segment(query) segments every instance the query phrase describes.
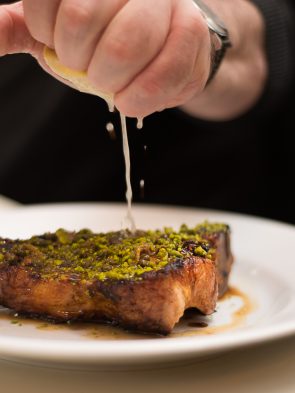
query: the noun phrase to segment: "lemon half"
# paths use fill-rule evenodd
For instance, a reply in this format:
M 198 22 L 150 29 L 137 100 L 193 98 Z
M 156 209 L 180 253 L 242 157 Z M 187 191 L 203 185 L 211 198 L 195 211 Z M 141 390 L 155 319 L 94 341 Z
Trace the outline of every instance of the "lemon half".
M 57 56 L 55 51 L 51 48 L 45 47 L 43 53 L 44 59 L 49 68 L 57 75 L 62 78 L 68 81 L 78 90 L 82 92 L 98 96 L 106 101 L 110 109 L 114 108 L 113 107 L 113 94 L 109 93 L 101 92 L 91 84 L 87 76 L 86 72 L 74 70 L 65 66 L 61 64 Z

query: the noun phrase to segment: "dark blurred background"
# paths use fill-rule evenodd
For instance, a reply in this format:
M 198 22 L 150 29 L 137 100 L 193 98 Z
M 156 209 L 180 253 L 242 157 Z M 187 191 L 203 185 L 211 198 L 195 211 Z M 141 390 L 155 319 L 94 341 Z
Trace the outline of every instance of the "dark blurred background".
M 295 223 L 294 168 L 294 152 L 295 140 L 293 112 L 294 88 L 290 89 L 285 98 L 273 105 L 269 100 L 267 89 L 265 95 L 252 111 L 233 121 L 218 123 L 196 120 L 176 109 L 154 114 L 145 119 L 143 130 L 136 130 L 136 120 L 128 118 L 128 127 L 131 158 L 134 202 L 173 204 L 220 209 L 256 215 Z M 0 98 L 1 118 L 0 141 L 0 193 L 25 204 L 30 203 L 66 201 L 125 201 L 125 170 L 122 149 L 121 132 L 118 113 L 112 114 L 108 112 L 106 104 L 99 98 L 74 91 L 47 75 L 29 55 L 14 55 L 0 58 Z M 109 121 L 115 124 L 115 135 L 106 131 L 106 125 Z M 144 199 L 140 188 L 140 179 L 145 179 Z

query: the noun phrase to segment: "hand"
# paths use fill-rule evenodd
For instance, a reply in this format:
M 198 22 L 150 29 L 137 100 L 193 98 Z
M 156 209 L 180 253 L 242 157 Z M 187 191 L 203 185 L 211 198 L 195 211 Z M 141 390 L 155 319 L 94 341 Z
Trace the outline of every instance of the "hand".
M 99 90 L 115 94 L 115 104 L 126 116 L 141 117 L 158 110 L 183 104 L 204 89 L 210 70 L 210 36 L 203 18 L 191 0 L 83 0 L 24 0 L 23 4 L 26 24 L 31 35 L 37 43 L 42 43 L 55 49 L 60 60 L 65 65 L 75 69 L 87 71 L 89 79 Z M 17 4 L 19 15 L 22 4 Z M 32 51 L 31 42 L 28 51 Z M 36 54 L 40 61 L 40 53 Z
M 264 24 L 262 16 L 253 4 L 247 0 L 205 0 L 208 4 L 225 22 L 230 33 L 233 49 L 229 50 L 214 80 L 205 88 L 210 71 L 211 43 L 208 29 L 203 18 L 191 0 L 83 0 L 26 0 L 13 4 L 0 7 L 0 55 L 19 52 L 27 52 L 32 54 L 46 71 L 51 73 L 45 63 L 42 55 L 44 44 L 55 49 L 61 62 L 72 68 L 87 71 L 90 80 L 99 90 L 115 94 L 115 104 L 125 115 L 133 117 L 143 117 L 155 111 L 177 106 L 194 116 L 211 120 L 223 120 L 230 119 L 248 110 L 259 98 L 264 87 L 267 74 L 267 64 L 264 51 Z M 25 19 L 23 13 L 24 5 Z

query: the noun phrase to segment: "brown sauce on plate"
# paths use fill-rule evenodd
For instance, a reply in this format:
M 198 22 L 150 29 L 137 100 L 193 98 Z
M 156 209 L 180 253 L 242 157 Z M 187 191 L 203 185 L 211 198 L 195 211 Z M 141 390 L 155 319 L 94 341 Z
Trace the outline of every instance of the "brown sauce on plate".
M 102 324 L 78 322 L 56 324 L 39 320 L 35 320 L 19 315 L 12 311 L 4 308 L 0 309 L 0 326 L 2 320 L 8 321 L 17 328 L 26 325 L 32 326 L 39 330 L 48 331 L 57 331 L 64 330 L 77 331 L 86 338 L 104 340 L 121 340 L 152 339 L 156 338 L 163 339 L 163 337 L 156 335 L 146 334 L 131 332 L 109 324 Z M 181 337 L 199 335 L 206 335 L 218 333 L 233 329 L 243 325 L 248 315 L 255 309 L 255 305 L 245 293 L 234 287 L 230 287 L 224 296 L 218 302 L 219 304 L 234 297 L 238 297 L 241 301 L 241 306 L 231 314 L 231 318 L 230 322 L 217 326 L 212 326 L 209 316 L 205 316 L 195 309 L 188 309 L 172 333 L 167 337 Z
M 238 297 L 241 301 L 241 306 L 231 314 L 231 318 L 230 321 L 224 324 L 216 326 L 212 326 L 210 323 L 210 316 L 203 316 L 198 310 L 192 309 L 187 311 L 179 323 L 179 325 L 183 325 L 180 331 L 173 331 L 169 337 L 181 337 L 199 335 L 209 335 L 217 333 L 221 333 L 230 330 L 243 326 L 248 315 L 255 310 L 256 307 L 254 302 L 250 299 L 248 295 L 236 288 L 230 287 L 223 297 L 217 301 L 219 304 L 225 301 L 229 300 L 233 297 Z M 186 313 L 189 312 L 188 317 Z M 186 326 L 183 324 L 186 323 Z

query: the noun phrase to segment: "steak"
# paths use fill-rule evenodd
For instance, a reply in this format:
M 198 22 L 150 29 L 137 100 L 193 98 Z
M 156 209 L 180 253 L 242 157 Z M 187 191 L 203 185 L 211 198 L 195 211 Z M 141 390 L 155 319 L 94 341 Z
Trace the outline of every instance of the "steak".
M 187 308 L 196 308 L 205 314 L 211 314 L 215 310 L 217 298 L 223 295 L 227 289 L 229 275 L 233 259 L 230 249 L 230 231 L 228 225 L 205 222 L 191 229 L 184 225 L 177 232 L 169 228 L 152 231 L 137 231 L 133 233 L 127 230 L 95 234 L 88 230 L 69 232 L 62 229 L 26 240 L 13 240 L 0 238 L 0 304 L 21 313 L 58 322 L 80 320 L 114 323 L 129 329 L 166 335 L 170 333 Z

